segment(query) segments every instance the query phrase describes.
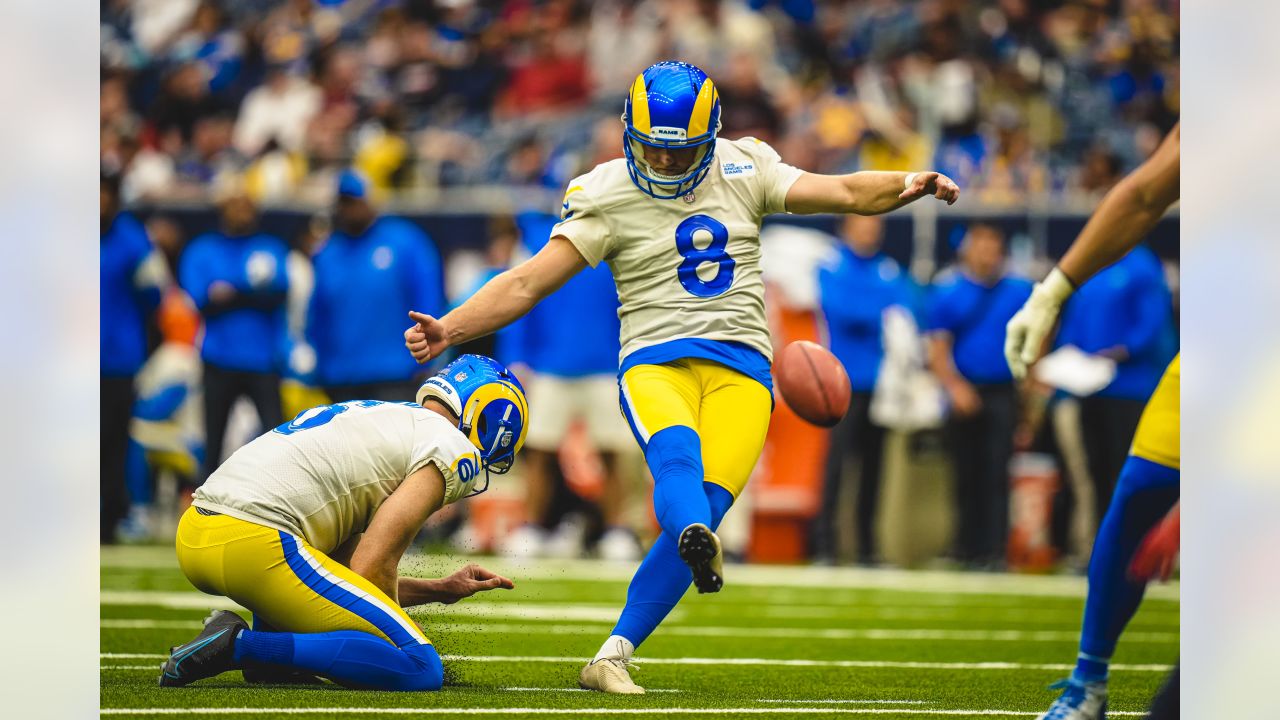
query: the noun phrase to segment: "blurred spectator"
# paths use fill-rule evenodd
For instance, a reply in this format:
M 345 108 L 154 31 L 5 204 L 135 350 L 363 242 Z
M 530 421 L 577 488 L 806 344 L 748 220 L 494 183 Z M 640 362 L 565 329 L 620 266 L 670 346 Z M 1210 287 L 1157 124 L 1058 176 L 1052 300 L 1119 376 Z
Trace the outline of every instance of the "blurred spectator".
M 263 431 L 283 422 L 280 395 L 281 353 L 285 330 L 284 304 L 288 286 L 285 242 L 257 229 L 257 208 L 239 183 L 231 180 L 222 190 L 219 207 L 221 228 L 193 239 L 180 261 L 180 281 L 206 321 L 201 353 L 203 365 L 205 444 L 205 478 L 221 463 L 224 453 L 224 439 L 233 405 L 242 395 L 252 400 Z
M 781 114 L 761 85 L 757 63 L 752 54 L 740 52 L 732 56 L 723 76 L 716 78 L 716 85 L 720 94 L 722 111 L 721 120 L 723 137 L 735 139 L 746 136 L 752 136 L 771 144 L 776 141 L 783 128 L 783 120 Z
M 155 481 L 160 473 L 171 473 L 178 485 L 193 486 L 199 478 L 204 455 L 200 353 L 195 347 L 200 329 L 200 317 L 189 296 L 178 286 L 170 286 L 156 315 L 162 342 L 136 376 L 137 399 L 129 429 L 128 484 L 130 502 L 129 513 L 118 530 L 122 541 L 137 542 L 159 538 L 158 517 L 154 507 Z
M 1177 348 L 1172 311 L 1172 300 L 1159 259 L 1146 246 L 1140 246 L 1087 282 L 1073 295 L 1064 309 L 1056 342 L 1057 346 L 1073 345 L 1086 352 L 1109 357 L 1117 362 L 1115 379 L 1095 394 L 1081 400 L 1080 422 L 1090 477 L 1094 485 L 1095 519 L 1101 519 L 1109 504 L 1116 480 L 1127 456 L 1141 413 Z
M 236 172 L 237 162 L 231 155 L 232 122 L 229 117 L 220 114 L 199 119 L 194 127 L 192 140 L 187 150 L 179 155 L 175 165 L 176 181 L 198 186 L 211 184 L 219 175 Z
M 585 42 L 578 32 L 570 28 L 572 2 L 552 1 L 537 17 L 530 32 L 509 56 L 509 73 L 506 86 L 499 100 L 498 109 L 504 117 L 514 117 L 529 113 L 573 109 L 581 106 L 590 96 L 590 85 L 585 57 Z
M 458 307 L 486 284 L 490 280 L 513 266 L 520 241 L 520 232 L 515 219 L 506 215 L 492 217 L 488 224 L 488 240 L 481 266 L 469 275 L 465 283 L 465 291 L 450 296 L 450 310 Z M 495 333 L 468 341 L 456 349 L 457 354 L 477 354 L 492 357 L 507 365 L 511 365 L 520 356 L 524 322 L 523 318 Z
M 289 285 L 286 303 L 286 361 L 281 384 L 282 409 L 285 418 L 291 418 L 312 407 L 329 404 L 330 400 L 316 385 L 316 354 L 306 338 L 306 326 L 309 305 L 314 291 L 315 277 L 313 258 L 330 232 L 330 217 L 325 213 L 317 213 L 293 241 L 286 262 Z
M 530 398 L 531 419 L 521 462 L 527 482 L 526 509 L 528 524 L 513 533 L 501 549 L 510 555 L 575 555 L 581 551 L 581 534 L 570 521 L 556 516 L 553 499 L 565 492 L 559 468 L 559 452 L 574 424 L 581 422 L 593 447 L 601 454 L 604 487 L 600 507 L 606 529 L 597 546 L 601 557 L 614 560 L 637 560 L 641 552 L 637 537 L 624 523 L 626 493 L 619 455 L 634 450 L 634 441 L 618 407 L 617 375 L 619 346 L 618 300 L 611 273 L 604 267 L 583 270 L 539 304 L 522 320 L 520 348 L 513 359 L 530 371 L 525 386 Z M 549 241 L 551 228 L 559 221 L 557 216 L 528 212 L 517 218 L 524 249 L 534 255 Z
M 225 109 L 225 105 L 211 95 L 201 66 L 194 62 L 186 62 L 176 66 L 163 81 L 160 93 L 148 112 L 152 133 L 163 137 L 174 131 L 184 144 L 191 142 L 197 124 L 201 119 L 217 114 Z
M 959 265 L 941 274 L 931 289 L 925 326 L 929 334 L 929 364 L 951 399 L 950 437 L 958 505 L 957 559 L 974 567 L 1002 568 L 1009 521 L 1009 461 L 1013 452 L 1013 438 L 1018 418 L 1018 399 L 1013 379 L 1003 354 L 1005 326 L 1030 294 L 1032 283 L 1006 275 L 1004 234 L 992 225 L 971 225 L 959 248 Z
M 378 216 L 370 200 L 367 180 L 348 169 L 339 178 L 331 235 L 314 257 L 315 283 L 307 317 L 307 340 L 316 353 L 316 380 L 334 402 L 356 399 L 412 400 L 416 389 L 412 381 L 420 369 L 404 349 L 402 325 L 409 309 L 439 316 L 445 308 L 441 262 L 437 248 L 426 234 L 406 220 Z
M 170 58 L 181 61 L 194 60 L 201 67 L 210 91 L 215 94 L 231 91 L 241 72 L 244 47 L 243 38 L 238 30 L 229 26 L 226 14 L 219 2 L 203 0 L 197 8 L 189 28 L 175 39 L 170 50 Z
M 1077 184 L 1080 190 L 1092 199 L 1099 200 L 1108 191 L 1123 177 L 1121 160 L 1117 155 L 1102 147 L 1095 146 L 1085 154 L 1079 173 Z
M 885 430 L 870 419 L 870 405 L 884 351 L 882 340 L 882 317 L 885 309 L 894 305 L 910 309 L 914 303 L 914 285 L 895 260 L 882 253 L 883 217 L 850 215 L 842 220 L 842 241 L 837 258 L 819 270 L 818 277 L 821 306 L 830 348 L 849 374 L 852 396 L 849 410 L 831 433 L 822 500 L 814 526 L 812 553 L 816 562 L 832 563 L 838 555 L 837 531 L 847 526 L 847 516 L 842 510 L 850 505 L 839 501 L 847 465 L 859 468 L 856 498 L 857 560 L 863 565 L 877 562 L 876 515 L 879 502 Z
M 287 151 L 302 150 L 308 124 L 320 109 L 322 92 L 303 77 L 294 74 L 281 65 L 269 67 L 264 84 L 249 92 L 241 106 L 234 132 L 234 143 L 238 150 L 247 157 L 255 157 L 273 138 L 279 147 Z
M 751 54 L 758 60 L 764 72 L 771 73 L 775 70 L 775 40 L 772 26 L 761 14 L 752 11 L 743 5 L 729 0 L 696 0 L 689 2 L 668 4 L 668 21 L 671 32 L 671 57 L 699 66 L 714 79 L 724 76 L 733 56 L 740 53 Z
M 620 107 L 630 85 L 645 68 L 661 59 L 660 53 L 665 43 L 665 29 L 656 3 L 651 0 L 605 0 L 591 4 L 591 13 L 588 21 L 587 68 L 590 74 L 594 95 L 602 104 Z
M 100 473 L 101 510 L 100 531 L 102 543 L 115 543 L 117 524 L 126 513 L 126 460 L 129 424 L 134 402 L 134 378 L 147 357 L 147 324 L 170 280 L 163 258 L 152 246 L 142 224 L 130 213 L 121 211 L 119 177 L 103 175 L 100 180 L 100 423 L 101 430 Z

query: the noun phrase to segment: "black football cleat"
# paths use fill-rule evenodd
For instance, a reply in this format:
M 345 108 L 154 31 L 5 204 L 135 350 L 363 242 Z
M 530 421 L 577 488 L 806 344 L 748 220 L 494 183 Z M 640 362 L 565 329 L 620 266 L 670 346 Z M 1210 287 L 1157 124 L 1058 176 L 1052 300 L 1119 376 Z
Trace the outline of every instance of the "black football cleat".
M 678 541 L 678 555 L 692 570 L 694 584 L 699 593 L 712 593 L 720 591 L 723 585 L 723 555 L 718 537 L 706 526 L 700 523 L 690 525 L 683 530 Z
M 162 672 L 158 684 L 163 687 L 181 687 L 198 680 L 214 676 L 234 668 L 234 643 L 239 632 L 250 627 L 239 615 L 229 611 L 217 610 L 204 620 L 205 628 L 195 639 L 172 650 L 169 658 L 162 666 Z

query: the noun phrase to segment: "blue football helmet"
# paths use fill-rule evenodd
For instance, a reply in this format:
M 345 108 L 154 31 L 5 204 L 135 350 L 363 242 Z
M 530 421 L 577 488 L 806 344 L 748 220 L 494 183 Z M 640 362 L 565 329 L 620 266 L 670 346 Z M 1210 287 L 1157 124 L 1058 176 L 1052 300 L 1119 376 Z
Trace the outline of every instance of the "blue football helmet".
M 705 72 L 693 65 L 676 61 L 663 61 L 650 66 L 635 79 L 626 99 L 622 119 L 625 126 L 624 152 L 630 177 L 640 190 L 657 199 L 672 199 L 689 193 L 706 178 L 712 163 L 717 135 L 721 126 L 721 111 L 718 91 Z M 645 161 L 643 146 L 666 148 L 696 148 L 698 152 L 684 174 L 677 176 L 660 175 Z
M 486 485 L 471 494 L 477 494 L 487 488 L 487 473 L 504 474 L 509 470 L 526 437 L 528 418 L 528 403 L 522 385 L 516 377 L 501 364 L 485 356 L 467 354 L 459 357 L 423 383 L 417 393 L 416 400 L 420 405 L 433 398 L 446 406 L 459 418 L 458 427 L 479 451 L 482 465 L 486 471 Z

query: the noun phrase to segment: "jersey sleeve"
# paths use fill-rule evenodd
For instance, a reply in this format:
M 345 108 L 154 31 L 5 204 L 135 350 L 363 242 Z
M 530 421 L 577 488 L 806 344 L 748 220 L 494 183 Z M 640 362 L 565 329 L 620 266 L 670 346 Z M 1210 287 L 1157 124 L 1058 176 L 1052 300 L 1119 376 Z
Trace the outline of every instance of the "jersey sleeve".
M 743 138 L 740 142 L 754 158 L 758 169 L 757 174 L 760 180 L 763 204 L 762 215 L 786 212 L 786 196 L 790 188 L 803 172 L 800 168 L 784 163 L 779 154 L 768 144 L 755 138 Z
M 561 212 L 561 219 L 551 230 L 550 237 L 563 236 L 571 242 L 590 266 L 594 268 L 611 254 L 614 240 L 605 217 L 590 196 L 586 186 L 590 175 L 580 177 L 571 182 L 564 196 Z
M 453 428 L 444 427 L 439 423 L 423 423 L 419 421 L 418 426 L 419 439 L 415 444 L 414 453 L 407 474 L 411 474 L 429 464 L 434 464 L 443 477 L 445 488 L 443 504 L 452 504 L 470 494 L 481 471 L 480 459 L 476 449 L 461 432 Z

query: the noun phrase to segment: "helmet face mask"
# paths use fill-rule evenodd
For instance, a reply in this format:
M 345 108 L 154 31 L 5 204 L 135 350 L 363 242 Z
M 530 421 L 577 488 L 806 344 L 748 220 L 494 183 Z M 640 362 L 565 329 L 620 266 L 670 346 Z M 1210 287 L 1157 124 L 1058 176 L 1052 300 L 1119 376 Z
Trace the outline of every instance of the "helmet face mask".
M 489 474 L 506 474 L 510 469 L 527 433 L 528 406 L 523 389 L 518 379 L 503 366 L 489 358 L 476 355 L 463 355 L 424 382 L 417 394 L 418 404 L 435 399 L 450 409 L 458 418 L 458 428 L 478 450 L 483 468 L 486 472 L 484 485 L 473 490 L 467 497 L 482 493 L 488 488 Z
M 623 145 L 629 176 L 638 189 L 657 199 L 671 199 L 686 195 L 698 186 L 708 175 L 713 161 L 716 138 L 721 126 L 718 91 L 703 71 L 687 63 L 664 61 L 649 67 L 634 80 L 625 104 L 622 119 L 625 128 Z M 693 160 L 681 174 L 673 176 L 663 174 L 654 169 L 644 154 L 646 146 L 671 150 L 695 149 Z

